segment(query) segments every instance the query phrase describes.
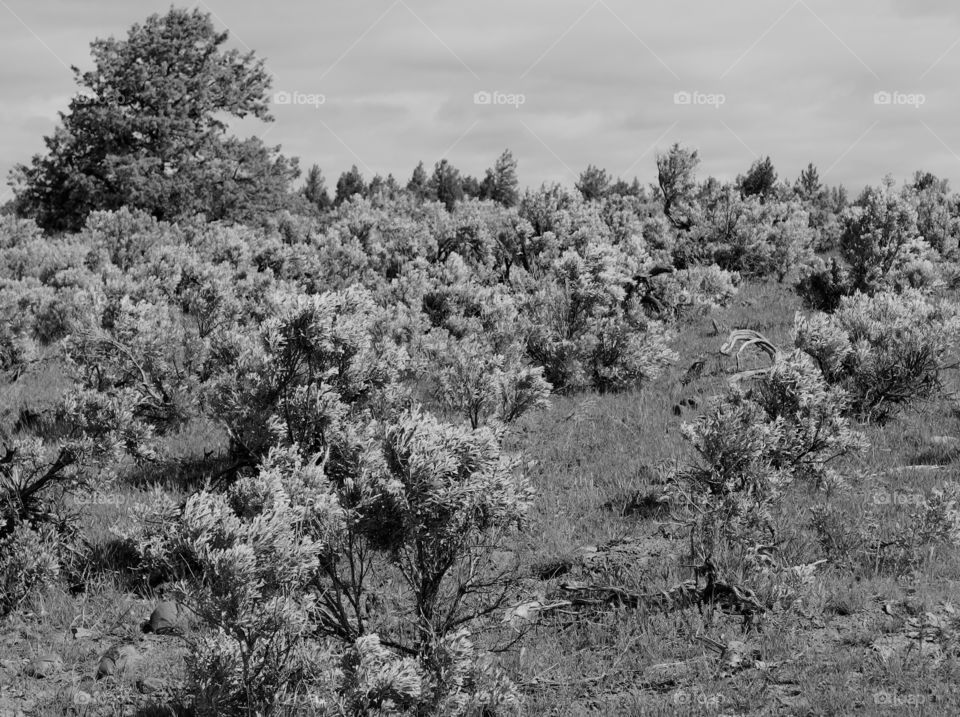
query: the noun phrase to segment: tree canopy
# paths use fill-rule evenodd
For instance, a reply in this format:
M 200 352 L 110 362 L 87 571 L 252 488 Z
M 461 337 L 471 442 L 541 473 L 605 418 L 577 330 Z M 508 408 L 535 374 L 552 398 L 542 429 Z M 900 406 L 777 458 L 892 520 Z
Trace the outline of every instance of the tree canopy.
M 130 29 L 126 39 L 97 39 L 90 45 L 94 68 L 86 73 L 72 67 L 79 90 L 52 136 L 43 138 L 48 152 L 14 168 L 11 179 L 19 213 L 32 217 L 47 230 L 76 230 L 91 211 L 124 207 L 139 208 L 164 221 L 204 212 L 208 219 L 244 220 L 285 205 L 289 184 L 299 173 L 296 163 L 255 137 L 243 139 L 228 135 L 227 119 L 251 117 L 270 122 L 268 91 L 272 82 L 261 58 L 224 47 L 229 33 L 216 31 L 208 12 L 172 8 L 164 15 L 155 14 Z

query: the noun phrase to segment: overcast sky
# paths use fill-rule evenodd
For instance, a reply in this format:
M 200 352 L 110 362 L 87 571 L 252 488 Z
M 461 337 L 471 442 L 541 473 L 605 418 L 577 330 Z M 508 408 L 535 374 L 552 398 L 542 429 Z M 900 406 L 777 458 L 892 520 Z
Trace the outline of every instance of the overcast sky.
M 960 4 L 951 0 L 728 0 L 719 3 L 700 0 L 483 0 L 257 0 L 215 0 L 199 3 L 230 36 L 229 43 L 265 58 L 281 101 L 273 110 L 276 120 L 253 131 L 300 160 L 302 169 L 319 163 L 332 187 L 339 173 L 356 163 L 366 177 L 392 172 L 404 183 L 420 159 L 429 167 L 445 156 L 464 173 L 480 175 L 506 147 L 517 157 L 522 186 L 557 180 L 570 185 L 591 162 L 618 176 L 655 181 L 655 154 L 677 141 L 700 149 L 702 177 L 734 178 L 759 157 L 770 155 L 781 177 L 792 179 L 812 160 L 829 183 L 844 183 L 854 191 L 891 173 L 901 181 L 920 168 L 948 178 L 960 190 L 960 94 L 955 88 L 960 71 Z M 171 5 L 149 0 L 0 0 L 0 174 L 39 151 L 76 89 L 69 66 L 90 69 L 89 43 L 96 37 L 125 36 L 129 26 Z

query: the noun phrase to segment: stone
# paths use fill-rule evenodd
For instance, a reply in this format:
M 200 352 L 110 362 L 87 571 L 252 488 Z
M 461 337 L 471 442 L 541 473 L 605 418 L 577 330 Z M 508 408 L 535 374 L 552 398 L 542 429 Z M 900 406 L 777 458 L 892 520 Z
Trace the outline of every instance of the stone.
M 166 686 L 166 681 L 161 678 L 149 677 L 138 680 L 137 685 L 138 691 L 144 694 L 151 694 L 163 690 Z
M 25 669 L 25 673 L 30 676 L 38 678 L 45 678 L 50 677 L 62 671 L 63 667 L 63 661 L 61 657 L 55 653 L 43 653 L 30 661 Z
M 163 635 L 181 634 L 189 627 L 191 614 L 190 610 L 175 601 L 163 601 L 156 606 L 147 622 L 143 627 L 143 632 L 152 632 Z
M 97 674 L 98 679 L 108 676 L 113 676 L 118 675 L 133 666 L 139 660 L 140 655 L 136 647 L 131 644 L 120 644 L 112 647 L 102 656 L 98 665 Z
M 77 640 L 90 639 L 96 639 L 99 635 L 92 630 L 80 627 L 75 627 L 71 630 L 73 638 Z

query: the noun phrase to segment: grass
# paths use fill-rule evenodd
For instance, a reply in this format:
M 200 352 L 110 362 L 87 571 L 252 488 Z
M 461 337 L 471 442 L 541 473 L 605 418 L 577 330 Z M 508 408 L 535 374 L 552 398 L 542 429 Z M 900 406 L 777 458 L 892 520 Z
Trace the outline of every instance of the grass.
M 903 522 L 915 497 L 956 479 L 958 462 L 951 446 L 936 437 L 960 435 L 954 403 L 948 396 L 908 411 L 884 426 L 862 426 L 871 448 L 837 466 L 851 484 L 850 491 L 827 496 L 801 484 L 790 487 L 779 522 L 789 539 L 780 550 L 794 565 L 824 557 L 824 540 L 833 540 L 842 559 L 825 567 L 797 609 L 766 619 L 760 632 L 743 633 L 739 618 L 687 608 L 664 613 L 613 606 L 575 619 L 547 618 L 531 626 L 522 641 L 498 657 L 526 693 L 526 715 L 642 714 L 647 715 L 821 715 L 960 714 L 960 652 L 950 619 L 960 578 L 960 556 L 948 546 L 922 549 L 911 567 L 876 565 L 843 542 L 872 516 L 886 531 Z M 529 577 L 517 587 L 517 602 L 549 595 L 562 581 L 580 579 L 652 594 L 693 577 L 682 534 L 656 503 L 669 473 L 689 458 L 689 449 L 679 434 L 680 423 L 694 419 L 710 396 L 721 393 L 735 361 L 717 354 L 731 327 L 759 330 L 777 346 L 788 347 L 798 299 L 785 285 L 748 283 L 730 306 L 685 322 L 674 346 L 682 359 L 663 376 L 633 394 L 557 396 L 549 410 L 522 419 L 509 436 L 509 448 L 522 452 L 524 469 L 537 490 L 529 527 L 511 547 L 530 574 L 554 575 L 548 580 Z M 137 693 L 136 678 L 157 676 L 173 684 L 182 677 L 183 644 L 176 639 L 142 635 L 138 628 L 160 595 L 132 592 L 119 573 L 101 570 L 83 595 L 75 596 L 53 585 L 5 623 L 7 663 L 0 663 L 0 684 L 13 684 L 0 693 L 0 709 L 18 693 L 33 701 L 34 714 L 60 714 L 71 706 L 70 688 L 95 673 L 99 656 L 113 640 L 130 640 L 150 655 L 135 674 L 96 686 L 99 692 L 145 714 L 160 714 L 157 698 Z M 168 437 L 158 469 L 131 468 L 125 475 L 118 500 L 84 508 L 84 526 L 89 540 L 109 556 L 110 527 L 153 484 L 179 497 L 213 473 L 225 437 L 213 423 L 203 423 Z M 21 674 L 22 660 L 53 650 L 64 658 L 66 679 L 56 685 Z M 576 565 L 586 546 L 602 546 L 613 541 L 628 541 L 640 550 L 633 559 Z M 756 662 L 731 668 L 708 641 L 743 641 Z M 814 507 L 828 504 L 836 517 L 828 530 L 814 530 Z M 684 387 L 679 380 L 697 359 L 705 360 L 702 376 Z M 77 625 L 93 630 L 100 638 L 78 642 L 69 636 Z M 763 359 L 745 355 L 744 367 L 763 365 Z M 25 406 L 30 393 L 18 388 L 17 406 Z M 917 463 L 935 468 L 901 470 Z

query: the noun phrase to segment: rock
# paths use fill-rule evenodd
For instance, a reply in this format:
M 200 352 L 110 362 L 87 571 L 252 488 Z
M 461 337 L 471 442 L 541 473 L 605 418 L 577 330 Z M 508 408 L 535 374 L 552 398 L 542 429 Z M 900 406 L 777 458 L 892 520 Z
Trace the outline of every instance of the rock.
M 97 678 L 99 679 L 103 677 L 117 675 L 131 667 L 139 660 L 140 655 L 136 647 L 131 644 L 120 644 L 112 647 L 101 657 L 97 671 Z
M 99 635 L 95 632 L 89 629 L 80 627 L 75 627 L 71 630 L 73 638 L 77 640 L 90 639 L 96 639 Z
M 138 691 L 144 694 L 151 694 L 163 690 L 166 686 L 166 681 L 161 678 L 148 677 L 137 680 L 137 687 Z
M 25 673 L 30 676 L 38 678 L 45 678 L 50 677 L 62 671 L 63 667 L 63 661 L 61 657 L 55 653 L 44 653 L 31 660 L 25 669 Z
M 192 614 L 190 610 L 175 601 L 163 601 L 158 604 L 151 614 L 149 620 L 142 627 L 144 632 L 153 632 L 157 634 L 182 634 L 190 625 Z

